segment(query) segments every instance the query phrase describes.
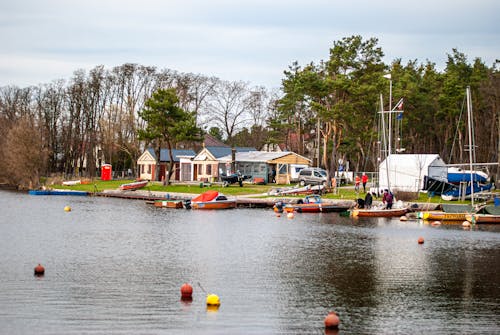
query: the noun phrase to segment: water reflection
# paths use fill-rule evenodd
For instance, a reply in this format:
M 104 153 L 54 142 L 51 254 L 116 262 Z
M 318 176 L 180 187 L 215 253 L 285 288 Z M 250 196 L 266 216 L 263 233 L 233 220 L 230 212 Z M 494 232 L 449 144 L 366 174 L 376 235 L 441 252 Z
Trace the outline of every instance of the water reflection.
M 4 215 L 0 222 L 0 252 L 2 256 L 0 276 L 0 321 L 6 333 L 26 334 L 37 328 L 41 334 L 96 333 L 284 334 L 327 334 L 322 321 L 330 309 L 339 312 L 341 322 L 339 334 L 406 334 L 415 332 L 438 333 L 495 333 L 499 331 L 500 281 L 500 237 L 498 227 L 482 226 L 465 232 L 460 225 L 430 226 L 418 221 L 401 222 L 396 219 L 350 219 L 335 214 L 298 214 L 292 219 L 276 216 L 271 210 L 243 209 L 224 211 L 191 211 L 156 208 L 142 202 L 101 198 L 59 197 L 34 197 L 16 193 L 1 192 L 0 203 Z M 194 289 L 192 301 L 181 301 L 179 288 L 185 282 L 190 282 Z M 206 308 L 206 297 L 211 292 L 221 298 L 221 306 L 215 311 Z M 40 279 L 33 278 L 33 267 L 40 262 L 46 267 L 45 276 Z M 416 243 L 419 236 L 426 238 L 423 245 Z M 63 212 L 66 205 L 71 205 L 72 212 Z

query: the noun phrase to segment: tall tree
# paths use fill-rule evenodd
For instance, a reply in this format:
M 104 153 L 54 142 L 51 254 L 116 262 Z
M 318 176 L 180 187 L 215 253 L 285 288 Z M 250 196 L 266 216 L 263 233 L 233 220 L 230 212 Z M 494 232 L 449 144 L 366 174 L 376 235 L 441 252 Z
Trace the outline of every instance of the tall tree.
M 166 145 L 169 152 L 170 161 L 168 167 L 168 175 L 166 179 L 168 184 L 173 173 L 174 159 L 172 151 L 177 143 L 181 141 L 195 141 L 201 139 L 201 130 L 196 124 L 195 114 L 184 110 L 178 106 L 179 100 L 174 89 L 160 89 L 154 93 L 145 103 L 144 109 L 139 112 L 139 116 L 146 122 L 146 127 L 138 131 L 139 138 L 147 141 L 156 142 L 155 151 L 157 159 L 157 167 L 155 173 L 156 180 L 159 175 L 160 152 L 162 145 Z

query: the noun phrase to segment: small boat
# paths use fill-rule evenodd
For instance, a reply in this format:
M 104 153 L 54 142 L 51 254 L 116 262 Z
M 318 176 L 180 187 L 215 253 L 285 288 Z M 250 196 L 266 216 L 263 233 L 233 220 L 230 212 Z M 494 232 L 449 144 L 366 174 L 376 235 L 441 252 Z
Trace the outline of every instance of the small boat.
M 155 207 L 168 208 L 174 208 L 176 209 L 183 208 L 183 202 L 180 200 L 157 200 L 153 203 Z
M 402 216 L 406 214 L 408 210 L 407 208 L 394 208 L 390 209 L 376 208 L 372 208 L 370 209 L 353 209 L 351 212 L 351 216 L 354 217 L 393 217 Z
M 441 210 L 425 211 L 416 213 L 418 218 L 425 220 L 453 221 L 463 221 L 467 218 L 465 217 L 467 213 L 471 213 L 471 207 L 468 205 L 453 205 L 443 204 L 439 206 L 443 209 Z
M 485 224 L 492 223 L 500 223 L 500 215 L 490 214 L 483 214 L 478 213 L 474 214 L 467 214 L 465 215 L 465 219 L 470 222 L 473 222 L 474 219 L 474 223 L 487 223 Z
M 328 212 L 342 212 L 352 207 L 352 204 L 338 204 L 334 203 L 326 202 L 318 195 L 309 195 L 302 199 L 298 200 L 296 204 L 287 203 L 287 204 L 281 201 L 276 203 L 273 208 L 275 212 L 285 212 L 289 213 L 295 211 L 300 213 L 311 212 L 309 213 Z
M 88 192 L 84 191 L 70 190 L 50 189 L 41 189 L 39 190 L 29 190 L 28 193 L 30 195 L 48 195 L 77 196 L 87 196 Z
M 131 190 L 131 191 L 139 189 L 147 185 L 149 181 L 145 180 L 141 180 L 143 181 L 138 181 L 130 183 L 120 185 L 119 189 L 124 191 L 127 190 Z
M 66 181 L 62 182 L 62 185 L 69 186 L 80 184 L 81 184 L 81 180 L 75 180 L 71 181 Z
M 211 190 L 203 193 L 192 199 L 185 202 L 185 207 L 189 209 L 225 209 L 236 208 L 236 199 L 229 199 L 224 195 L 215 190 Z
M 473 219 L 475 223 L 500 223 L 500 206 L 488 205 L 486 205 L 479 209 L 476 213 L 472 214 L 467 214 L 465 219 L 471 223 Z

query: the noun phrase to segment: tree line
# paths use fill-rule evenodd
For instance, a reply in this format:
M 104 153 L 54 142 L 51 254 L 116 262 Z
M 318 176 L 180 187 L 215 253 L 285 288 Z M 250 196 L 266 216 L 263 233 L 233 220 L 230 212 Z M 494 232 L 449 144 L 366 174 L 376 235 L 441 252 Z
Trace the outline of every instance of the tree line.
M 71 78 L 30 87 L 2 86 L 0 93 L 0 181 L 36 188 L 41 176 L 58 175 L 95 177 L 98 168 L 102 163 L 111 163 L 114 170 L 136 170 L 136 160 L 148 145 L 167 145 L 152 137 L 140 136 L 147 128 L 147 103 L 154 93 L 164 89 L 173 90 L 177 107 L 193 116 L 195 124 L 202 130 L 234 146 L 253 146 L 259 149 L 279 145 L 282 149 L 294 151 L 312 159 L 314 164 L 333 171 L 338 169 L 339 159 L 350 162 L 350 169 L 356 171 L 375 171 L 380 157 L 379 118 L 382 102 L 388 110 L 389 84 L 384 75 L 391 74 L 393 103 L 400 99 L 404 102 L 404 113 L 397 123 L 396 146 L 408 153 L 437 153 L 448 163 L 465 162 L 467 155 L 463 150 L 466 141 L 464 99 L 466 85 L 471 87 L 474 110 L 476 162 L 498 162 L 500 134 L 499 125 L 500 77 L 496 63 L 488 67 L 479 57 L 470 63 L 465 54 L 453 49 L 444 69 L 440 72 L 432 62 L 418 63 L 417 59 L 404 64 L 399 58 L 386 65 L 382 60 L 384 54 L 375 37 L 364 40 L 361 36 L 351 36 L 333 42 L 328 59 L 302 65 L 295 62 L 286 68 L 280 89 L 257 88 L 243 81 L 225 81 L 218 78 L 135 64 L 125 64 L 109 69 L 97 66 L 89 71 L 76 70 Z M 190 145 L 183 139 L 173 139 L 168 145 L 178 149 Z

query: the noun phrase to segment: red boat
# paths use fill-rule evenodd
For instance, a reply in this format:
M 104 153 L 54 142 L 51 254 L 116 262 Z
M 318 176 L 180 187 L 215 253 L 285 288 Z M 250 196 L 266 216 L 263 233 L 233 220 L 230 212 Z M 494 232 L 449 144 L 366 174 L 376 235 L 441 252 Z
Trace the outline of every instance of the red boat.
M 236 199 L 227 199 L 227 197 L 217 191 L 212 190 L 203 193 L 196 197 L 185 203 L 186 208 L 199 209 L 225 209 L 236 208 Z
M 130 183 L 120 185 L 119 189 L 124 191 L 127 190 L 134 190 L 139 189 L 147 185 L 148 183 L 147 179 L 142 181 L 138 181 Z
M 345 211 L 352 207 L 352 204 L 338 204 L 334 203 L 324 202 L 319 195 L 309 195 L 304 198 L 299 200 L 297 204 L 287 204 L 279 203 L 275 204 L 274 209 L 275 212 L 285 212 L 289 213 L 295 211 L 301 213 L 312 212 L 310 213 L 329 212 L 340 212 Z

